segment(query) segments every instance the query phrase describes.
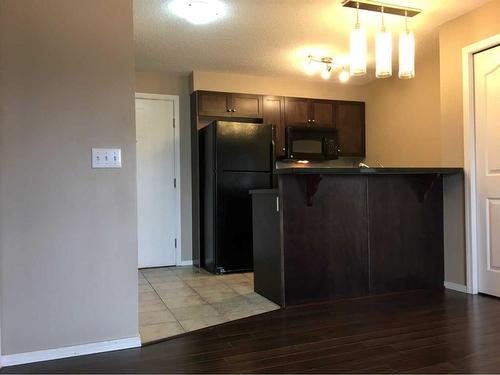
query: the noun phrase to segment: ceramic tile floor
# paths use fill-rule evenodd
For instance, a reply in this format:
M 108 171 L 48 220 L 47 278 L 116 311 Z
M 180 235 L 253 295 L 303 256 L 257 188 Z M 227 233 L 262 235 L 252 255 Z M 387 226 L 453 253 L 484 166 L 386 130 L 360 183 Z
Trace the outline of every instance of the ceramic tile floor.
M 187 267 L 171 267 L 139 270 L 139 313 L 141 342 L 145 343 L 172 336 L 182 333 L 278 309 L 280 307 L 253 291 L 253 273 L 231 274 L 219 276 L 214 275 L 202 270 L 189 266 Z

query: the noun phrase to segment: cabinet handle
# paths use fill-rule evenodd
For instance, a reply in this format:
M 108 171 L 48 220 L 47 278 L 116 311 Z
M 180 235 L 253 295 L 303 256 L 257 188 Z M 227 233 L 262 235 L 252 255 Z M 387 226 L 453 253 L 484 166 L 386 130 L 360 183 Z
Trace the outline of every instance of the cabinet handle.
M 232 110 L 231 109 L 227 109 L 227 112 L 232 112 Z
M 312 121 L 311 119 L 312 123 L 316 123 L 315 122 L 314 118 Z
M 236 112 L 236 110 L 234 109 L 232 109 L 232 112 Z

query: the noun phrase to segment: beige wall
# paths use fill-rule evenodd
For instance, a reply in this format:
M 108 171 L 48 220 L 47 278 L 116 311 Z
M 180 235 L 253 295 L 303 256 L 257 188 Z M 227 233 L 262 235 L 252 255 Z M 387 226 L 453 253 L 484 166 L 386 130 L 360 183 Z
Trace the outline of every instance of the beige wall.
M 180 152 L 181 158 L 180 162 L 181 184 L 181 227 L 182 225 L 181 239 L 182 261 L 192 261 L 192 219 L 191 196 L 191 143 L 190 120 L 190 91 L 191 79 L 189 75 L 171 74 L 147 72 L 136 72 L 136 92 L 179 96 L 180 116 L 179 127 L 180 125 Z
M 494 0 L 479 8 L 456 19 L 442 25 L 439 31 L 440 49 L 440 66 L 441 78 L 440 82 L 441 106 L 442 157 L 443 162 L 448 165 L 463 166 L 463 138 L 462 59 L 461 52 L 462 48 L 496 34 L 500 32 L 500 0 Z
M 392 78 L 375 81 L 365 86 L 368 94 L 366 112 L 367 162 L 379 161 L 385 166 L 441 166 L 440 98 L 439 93 L 439 52 L 437 42 L 432 53 L 427 54 L 425 60 L 418 60 L 416 64 L 416 77 L 411 80 L 399 80 L 396 69 Z
M 0 5 L 0 247 L 2 355 L 13 354 L 138 336 L 138 318 L 134 97 L 134 61 L 132 0 L 1 0 Z M 90 165 L 91 147 L 115 147 L 123 149 L 123 168 L 116 170 L 91 170 Z
M 357 100 L 364 101 L 366 97 L 364 88 L 361 86 L 347 85 L 330 82 L 322 82 L 275 77 L 212 72 L 194 71 L 192 79 L 192 87 L 194 91 L 199 90 L 206 90 L 271 95 L 297 97 L 306 97 L 322 99 Z
M 500 0 L 494 0 L 477 9 L 441 26 L 439 31 L 440 53 L 440 89 L 441 111 L 441 128 L 442 140 L 441 151 L 443 164 L 451 166 L 463 166 L 463 108 L 462 85 L 462 48 L 470 44 L 477 42 L 500 32 Z M 445 248 L 447 281 L 462 284 L 466 284 L 466 274 L 464 201 L 465 197 L 463 182 L 463 178 L 458 176 L 445 182 L 445 239 L 447 244 Z

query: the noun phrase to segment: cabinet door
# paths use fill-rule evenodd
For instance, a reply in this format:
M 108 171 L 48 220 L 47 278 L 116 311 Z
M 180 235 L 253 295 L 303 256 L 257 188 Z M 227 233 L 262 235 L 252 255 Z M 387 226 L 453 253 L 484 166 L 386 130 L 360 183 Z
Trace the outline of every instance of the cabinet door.
M 309 99 L 291 98 L 285 98 L 285 122 L 286 126 L 306 126 L 310 125 L 310 120 Z
M 230 107 L 232 117 L 247 118 L 262 118 L 263 111 L 262 106 L 262 96 L 257 95 L 241 94 L 231 94 L 231 98 Z
M 226 117 L 230 117 L 231 113 L 229 110 L 229 96 L 227 93 L 217 92 L 210 92 L 202 91 L 197 94 L 199 95 L 198 100 L 198 116 Z
M 312 113 L 311 118 L 312 122 L 315 126 L 334 127 L 334 102 L 330 101 L 326 101 L 312 100 L 311 103 L 311 109 Z
M 284 97 L 268 96 L 263 97 L 263 122 L 266 124 L 271 124 L 275 126 L 275 136 L 276 156 L 285 156 L 285 142 L 284 105 Z
M 338 133 L 340 149 L 340 156 L 356 156 L 365 157 L 365 105 L 361 102 L 337 102 L 335 111 L 336 117 L 335 123 Z

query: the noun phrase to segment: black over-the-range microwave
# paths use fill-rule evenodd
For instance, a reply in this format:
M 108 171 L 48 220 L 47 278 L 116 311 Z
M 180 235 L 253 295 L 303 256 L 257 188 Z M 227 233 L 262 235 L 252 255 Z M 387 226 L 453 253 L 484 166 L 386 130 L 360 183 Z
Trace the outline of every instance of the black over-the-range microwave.
M 340 148 L 338 142 L 337 129 L 326 127 L 286 127 L 285 138 L 286 158 L 292 160 L 306 160 L 310 161 L 331 160 L 338 159 Z

